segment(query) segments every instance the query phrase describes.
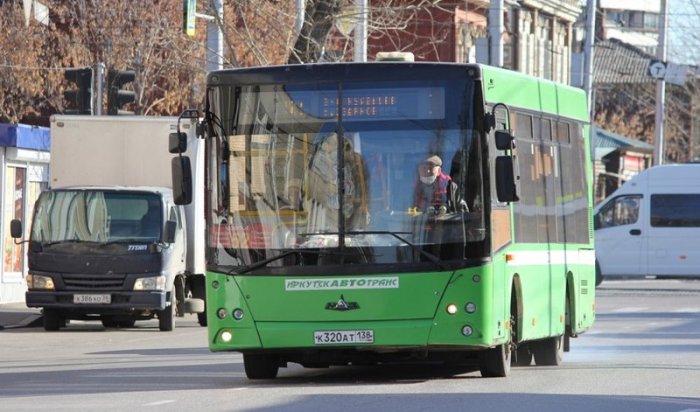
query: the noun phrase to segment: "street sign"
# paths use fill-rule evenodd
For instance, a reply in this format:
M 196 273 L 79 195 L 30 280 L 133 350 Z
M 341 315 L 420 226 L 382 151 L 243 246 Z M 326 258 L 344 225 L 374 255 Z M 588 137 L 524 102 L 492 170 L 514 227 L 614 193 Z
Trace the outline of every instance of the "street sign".
M 662 80 L 677 85 L 684 86 L 691 71 L 690 66 L 686 65 L 680 65 L 672 63 L 666 63 L 656 60 L 651 60 L 648 69 L 648 75 L 656 80 Z
M 659 61 L 651 61 L 648 68 L 648 74 L 653 78 L 657 80 L 661 80 L 665 78 L 666 72 L 666 63 Z

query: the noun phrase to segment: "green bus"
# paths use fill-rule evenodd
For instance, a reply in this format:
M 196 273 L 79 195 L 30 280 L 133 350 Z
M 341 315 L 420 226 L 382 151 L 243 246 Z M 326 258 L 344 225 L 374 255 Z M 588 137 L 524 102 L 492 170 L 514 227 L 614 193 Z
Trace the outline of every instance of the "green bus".
M 455 364 L 474 362 L 484 377 L 507 377 L 512 365 L 559 365 L 570 340 L 591 327 L 595 314 L 595 265 L 592 223 L 592 179 L 586 97 L 581 90 L 502 69 L 475 64 L 376 62 L 273 66 L 216 71 L 209 74 L 201 131 L 205 146 L 205 188 L 188 186 L 189 163 L 181 143 L 171 140 L 171 152 L 181 154 L 173 160 L 174 187 L 180 203 L 203 198 L 207 232 L 206 299 L 209 349 L 241 352 L 248 379 L 272 379 L 290 362 L 307 367 L 398 362 L 441 362 Z

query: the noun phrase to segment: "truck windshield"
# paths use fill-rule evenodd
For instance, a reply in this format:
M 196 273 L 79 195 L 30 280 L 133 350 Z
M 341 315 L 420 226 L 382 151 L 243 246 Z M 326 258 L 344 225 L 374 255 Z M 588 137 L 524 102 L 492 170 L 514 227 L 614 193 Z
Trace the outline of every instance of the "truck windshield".
M 44 244 L 54 244 L 66 242 L 113 242 L 122 240 L 129 241 L 156 242 L 160 240 L 162 227 L 162 210 L 160 197 L 156 194 L 143 192 L 115 192 L 91 190 L 59 190 L 43 192 L 37 201 L 30 240 Z
M 209 264 L 233 266 L 230 271 L 248 273 L 250 268 L 317 266 L 336 264 L 414 264 L 419 261 L 434 266 L 445 261 L 484 256 L 487 252 L 484 219 L 482 214 L 483 180 L 480 139 L 473 123 L 473 83 L 468 80 L 346 81 L 321 84 L 288 83 L 223 86 L 212 89 L 209 96 L 217 122 L 207 164 L 211 197 L 208 202 Z

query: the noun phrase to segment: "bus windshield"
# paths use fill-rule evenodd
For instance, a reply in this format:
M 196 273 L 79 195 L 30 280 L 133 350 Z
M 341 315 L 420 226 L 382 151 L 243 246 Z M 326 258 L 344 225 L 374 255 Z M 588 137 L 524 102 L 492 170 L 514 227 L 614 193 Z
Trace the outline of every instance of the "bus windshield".
M 414 264 L 421 262 L 438 264 L 488 256 L 483 203 L 483 162 L 481 157 L 483 142 L 474 125 L 474 82 L 466 78 L 462 80 L 343 81 L 320 83 L 228 84 L 211 88 L 208 95 L 212 116 L 212 135 L 208 145 L 208 202 L 209 264 L 239 267 L 230 269 L 236 272 L 294 267 L 297 272 L 305 266 L 360 264 Z

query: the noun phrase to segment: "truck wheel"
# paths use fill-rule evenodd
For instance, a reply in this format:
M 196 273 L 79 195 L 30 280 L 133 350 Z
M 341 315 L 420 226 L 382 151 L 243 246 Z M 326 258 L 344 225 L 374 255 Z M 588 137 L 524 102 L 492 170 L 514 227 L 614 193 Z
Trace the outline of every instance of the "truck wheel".
M 199 313 L 197 313 L 198 322 L 200 326 L 205 327 L 207 326 L 207 319 L 206 310 L 205 312 Z
M 279 368 L 279 360 L 277 356 L 265 354 L 243 354 L 244 368 L 248 379 L 273 379 L 277 376 Z
M 113 319 L 112 317 L 104 316 L 101 318 L 101 322 L 104 328 L 115 328 L 118 326 L 118 322 Z
M 159 312 L 158 316 L 159 320 L 159 327 L 160 331 L 172 331 L 175 326 L 175 317 L 177 313 L 177 297 L 176 292 L 174 286 L 170 292 L 171 300 L 171 304 L 163 310 Z
M 43 309 L 43 323 L 45 331 L 58 331 L 61 326 L 65 325 L 65 322 L 59 311 L 55 309 Z

